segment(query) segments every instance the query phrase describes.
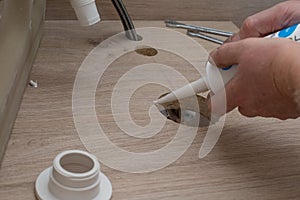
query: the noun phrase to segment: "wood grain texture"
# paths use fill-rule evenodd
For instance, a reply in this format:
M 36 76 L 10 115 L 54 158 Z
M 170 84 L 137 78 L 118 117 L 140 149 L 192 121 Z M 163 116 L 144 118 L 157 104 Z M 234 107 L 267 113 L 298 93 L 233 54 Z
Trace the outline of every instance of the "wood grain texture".
M 219 199 L 299 199 L 300 195 L 299 185 L 300 181 L 300 125 L 299 120 L 279 121 L 280 120 L 258 118 L 248 119 L 239 115 L 236 110 L 228 115 L 222 135 L 217 145 L 208 157 L 199 161 L 198 154 L 206 131 L 205 127 L 200 129 L 192 145 L 182 157 L 168 167 L 155 172 L 144 174 L 130 174 L 114 170 L 102 165 L 102 171 L 111 179 L 113 186 L 113 200 L 145 200 L 154 199 L 171 200 Z M 37 79 L 40 86 L 36 89 L 28 87 L 24 96 L 23 100 L 0 172 L 0 200 L 34 200 L 34 182 L 40 172 L 51 165 L 53 158 L 63 150 L 76 149 L 86 150 L 79 138 L 74 125 L 72 114 L 72 88 L 77 71 L 84 59 L 95 46 L 108 37 L 122 30 L 120 22 L 107 21 L 92 27 L 83 28 L 72 21 L 48 21 L 45 26 L 45 33 L 32 73 L 32 79 Z M 102 82 L 98 87 L 96 98 L 97 115 L 101 124 L 113 142 L 124 149 L 138 152 L 158 149 L 170 141 L 174 136 L 177 126 L 168 122 L 168 129 L 148 140 L 138 140 L 127 136 L 120 131 L 113 120 L 108 102 L 113 87 L 120 76 L 127 70 L 139 62 L 153 61 L 167 63 L 174 68 L 178 69 L 190 79 L 198 78 L 197 73 L 182 59 L 167 52 L 160 52 L 157 57 L 145 58 L 133 52 L 129 56 L 135 56 L 134 62 L 129 62 L 125 55 L 113 63 L 104 74 Z M 140 88 L 133 97 L 131 106 L 133 115 L 138 124 L 142 125 L 148 123 L 148 117 L 145 117 L 145 109 L 152 101 L 153 96 L 162 94 L 165 89 L 158 86 L 151 86 Z M 200 25 L 204 25 L 231 31 L 237 31 L 236 27 L 231 22 L 192 22 Z M 163 22 L 137 21 L 137 26 L 152 26 L 163 27 Z M 199 39 L 195 39 L 209 51 L 219 46 Z M 143 91 L 153 91 L 149 96 L 143 95 Z
M 137 0 L 124 0 L 125 3 L 131 17 L 135 20 L 161 20 L 172 19 L 176 20 L 217 21 L 232 21 L 239 26 L 246 17 L 271 6 L 284 0 L 264 0 L 266 1 L 256 0 L 249 1 L 245 0 L 192 0 L 165 0 L 161 1 L 155 0 L 149 0 L 145 1 Z M 53 20 L 63 20 L 76 19 L 75 14 L 68 0 L 47 0 L 47 6 L 46 19 Z M 96 0 L 102 19 L 106 20 L 119 19 L 117 14 L 112 5 L 111 0 Z

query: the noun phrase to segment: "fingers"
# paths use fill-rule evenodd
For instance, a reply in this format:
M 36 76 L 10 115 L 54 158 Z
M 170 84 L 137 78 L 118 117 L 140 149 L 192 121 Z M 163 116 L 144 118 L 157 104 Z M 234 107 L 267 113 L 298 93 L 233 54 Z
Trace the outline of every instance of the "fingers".
M 239 83 L 239 76 L 234 76 L 226 85 L 224 89 L 211 96 L 211 104 L 210 108 L 213 114 L 220 116 L 224 115 L 227 112 L 231 111 L 239 105 L 240 95 L 243 94 L 238 91 L 241 86 Z M 210 56 L 210 62 L 214 64 L 219 67 L 227 67 L 239 63 L 240 56 L 243 52 L 244 46 L 244 41 L 239 41 L 234 43 L 227 43 L 223 45 L 217 49 L 212 52 Z
M 262 37 L 268 35 L 272 33 L 300 22 L 300 11 L 299 13 L 300 6 L 300 2 L 294 1 L 288 1 L 278 4 L 273 7 L 258 13 L 254 15 L 247 18 L 244 22 L 241 28 L 239 33 L 234 36 L 229 40 L 234 41 L 251 37 Z
M 241 40 L 239 34 L 240 33 L 234 33 L 233 35 L 227 38 L 224 42 L 225 43 L 233 42 Z
M 209 61 L 219 67 L 224 68 L 228 67 L 235 64 L 238 64 L 240 55 L 243 51 L 244 47 L 244 43 L 243 41 L 240 41 L 232 43 L 227 43 L 221 46 L 217 49 L 211 52 L 210 56 Z

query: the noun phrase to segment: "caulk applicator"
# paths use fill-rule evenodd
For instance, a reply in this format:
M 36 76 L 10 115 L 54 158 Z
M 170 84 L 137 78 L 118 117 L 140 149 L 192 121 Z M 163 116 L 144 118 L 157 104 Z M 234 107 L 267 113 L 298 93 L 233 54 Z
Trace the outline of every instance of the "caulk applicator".
M 206 66 L 207 77 L 204 77 L 178 89 L 159 99 L 155 101 L 154 102 L 155 105 L 163 104 L 165 103 L 174 101 L 178 99 L 181 99 L 192 96 L 198 93 L 204 92 L 208 90 L 210 90 L 215 93 L 222 89 L 225 84 L 234 76 L 237 70 L 237 66 L 233 66 L 228 68 L 222 68 L 224 69 L 218 68 L 216 67 L 209 62 L 208 62 Z
M 153 102 L 155 105 L 159 105 L 189 97 L 201 92 L 204 92 L 210 89 L 212 92 L 216 93 L 224 88 L 225 84 L 230 80 L 231 80 L 237 71 L 238 67 L 237 65 L 229 66 L 231 67 L 220 69 L 208 62 L 206 66 L 207 77 L 202 78 L 187 85 L 174 91 L 163 97 Z M 299 24 L 297 24 L 270 35 L 265 38 L 287 38 L 292 40 L 298 42 L 300 41 L 300 28 Z

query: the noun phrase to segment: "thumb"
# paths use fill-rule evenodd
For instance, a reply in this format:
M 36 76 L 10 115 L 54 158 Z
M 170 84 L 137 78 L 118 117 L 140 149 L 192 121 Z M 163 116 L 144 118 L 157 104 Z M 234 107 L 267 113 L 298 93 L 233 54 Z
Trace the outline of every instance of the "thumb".
M 227 43 L 226 43 L 221 46 L 210 53 L 209 61 L 213 64 L 221 68 L 225 68 L 235 64 L 238 64 L 239 62 L 240 55 L 241 55 L 245 48 L 243 47 L 245 46 L 244 41 L 237 41 L 239 42 Z

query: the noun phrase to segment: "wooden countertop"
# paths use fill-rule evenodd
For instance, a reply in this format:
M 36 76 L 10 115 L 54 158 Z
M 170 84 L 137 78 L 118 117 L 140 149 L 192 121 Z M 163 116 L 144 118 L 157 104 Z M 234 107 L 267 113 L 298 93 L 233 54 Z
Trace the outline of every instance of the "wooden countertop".
M 256 118 L 248 119 L 239 115 L 236 110 L 228 115 L 222 135 L 214 150 L 205 158 L 201 160 L 197 157 L 206 131 L 202 127 L 188 151 L 174 163 L 167 167 L 158 171 L 144 174 L 131 174 L 114 170 L 102 164 L 102 171 L 111 179 L 113 186 L 113 200 L 126 199 L 135 200 L 151 199 L 300 199 L 300 125 L 299 120 L 280 121 L 275 119 L 268 119 Z M 62 151 L 72 149 L 86 150 L 79 138 L 74 125 L 72 113 L 72 88 L 78 68 L 90 51 L 102 41 L 112 35 L 122 30 L 121 23 L 112 21 L 106 21 L 92 27 L 81 28 L 75 21 L 47 21 L 45 25 L 45 33 L 33 69 L 31 78 L 38 81 L 40 87 L 36 88 L 27 87 L 23 100 L 0 172 L 0 200 L 34 200 L 34 182 L 40 172 L 51 165 L 53 158 Z M 151 139 L 134 141 L 129 137 L 123 136 L 113 123 L 107 104 L 107 98 L 97 100 L 98 107 L 103 109 L 99 115 L 99 121 L 104 121 L 105 130 L 111 130 L 110 138 L 123 148 L 130 150 L 142 151 L 157 149 L 169 142 L 174 135 L 172 129 Z M 107 83 L 100 91 L 105 92 L 110 92 L 114 84 L 124 71 L 118 71 L 113 67 L 106 72 L 103 81 Z M 191 22 L 195 24 L 209 26 L 231 31 L 238 30 L 231 22 Z M 171 56 L 174 67 L 180 68 L 186 62 L 166 53 L 156 58 L 156 62 L 169 60 L 167 56 Z M 163 22 L 153 21 L 136 21 L 137 27 L 147 26 L 164 27 Z M 197 75 L 193 70 L 187 67 L 180 70 L 191 79 L 195 79 Z M 195 39 L 209 51 L 219 46 L 202 40 Z M 142 124 L 148 120 L 139 114 L 146 110 L 138 110 L 137 119 Z M 135 99 L 141 98 L 148 102 L 152 101 L 151 96 L 146 98 L 137 92 Z M 156 87 L 156 96 L 161 92 L 161 88 Z

